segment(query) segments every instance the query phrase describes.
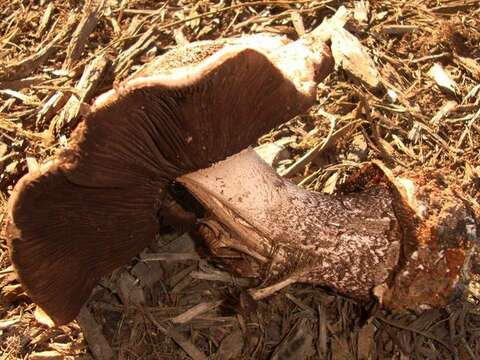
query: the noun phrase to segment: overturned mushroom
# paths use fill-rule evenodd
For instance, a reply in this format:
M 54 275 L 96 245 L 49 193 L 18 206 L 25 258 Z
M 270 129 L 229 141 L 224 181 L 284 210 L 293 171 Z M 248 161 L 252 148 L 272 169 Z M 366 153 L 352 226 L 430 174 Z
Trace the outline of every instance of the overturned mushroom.
M 261 279 L 265 287 L 251 291 L 254 298 L 260 299 L 294 282 L 305 282 L 327 286 L 360 300 L 369 300 L 374 295 L 389 308 L 419 310 L 447 305 L 462 289 L 462 272 L 468 266 L 469 252 L 479 239 L 478 216 L 456 192 L 440 180 L 439 174 L 430 174 L 430 181 L 418 174 L 405 174 L 408 178 L 396 177 L 380 164 L 373 163 L 363 169 L 344 185 L 344 191 L 335 195 L 328 195 L 305 190 L 282 178 L 252 150 L 246 150 L 206 169 L 181 176 L 177 179 L 209 210 L 199 226 L 198 231 L 214 254 L 233 270 L 242 275 Z
M 28 174 L 17 183 L 9 202 L 7 235 L 11 258 L 21 282 L 32 299 L 58 324 L 69 322 L 76 316 L 100 278 L 128 261 L 148 245 L 158 230 L 161 222 L 179 223 L 195 221 L 169 195 L 168 186 L 176 177 L 208 166 L 238 152 L 256 141 L 258 137 L 277 125 L 308 109 L 314 103 L 316 84 L 328 74 L 333 65 L 328 49 L 314 32 L 295 42 L 290 42 L 281 37 L 257 36 L 195 43 L 173 50 L 154 61 L 132 77 L 97 99 L 90 112 L 72 135 L 69 149 L 60 152 L 37 171 Z

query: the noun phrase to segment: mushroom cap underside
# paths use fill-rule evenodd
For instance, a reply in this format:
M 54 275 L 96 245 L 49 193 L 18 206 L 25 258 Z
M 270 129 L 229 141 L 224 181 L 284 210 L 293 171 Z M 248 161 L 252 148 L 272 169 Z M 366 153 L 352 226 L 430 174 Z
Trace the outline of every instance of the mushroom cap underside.
M 203 61 L 181 77 L 160 74 L 128 80 L 109 93 L 106 101 L 98 103 L 72 134 L 69 149 L 60 151 L 52 161 L 42 166 L 39 171 L 27 174 L 16 186 L 9 202 L 7 235 L 11 258 L 21 282 L 32 299 L 58 324 L 68 323 L 75 317 L 100 278 L 128 261 L 149 244 L 158 229 L 157 213 L 162 204 L 167 183 L 179 175 L 205 167 L 243 149 L 273 127 L 308 109 L 313 103 L 313 97 L 298 90 L 269 59 L 267 55 L 254 49 L 237 47 L 230 50 L 226 49 L 206 67 Z

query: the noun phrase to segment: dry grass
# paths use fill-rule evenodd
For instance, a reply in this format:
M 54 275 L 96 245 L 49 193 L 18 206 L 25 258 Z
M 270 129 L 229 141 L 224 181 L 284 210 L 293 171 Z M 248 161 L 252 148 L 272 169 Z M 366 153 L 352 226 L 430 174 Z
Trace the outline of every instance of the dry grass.
M 203 260 L 163 261 L 134 261 L 102 282 L 90 302 L 89 308 L 99 329 L 81 321 L 85 335 L 77 323 L 54 329 L 42 326 L 39 316 L 10 271 L 5 243 L 0 240 L 0 359 L 38 358 L 38 353 L 53 351 L 68 358 L 91 358 L 91 352 L 98 354 L 99 333 L 106 341 L 102 346 L 112 349 L 118 359 L 165 359 L 208 356 L 217 359 L 272 358 L 379 359 L 480 359 L 480 286 L 473 281 L 468 301 L 458 302 L 445 309 L 429 310 L 422 314 L 393 314 L 377 309 L 375 305 L 365 307 L 321 289 L 297 285 L 255 305 L 247 303 L 241 289 L 249 285 L 242 279 L 233 279 Z M 312 190 L 330 192 L 363 162 L 377 157 L 390 166 L 413 170 L 443 169 L 446 180 L 463 189 L 474 207 L 478 207 L 480 183 L 480 4 L 477 0 L 369 1 L 368 22 L 352 21 L 346 26 L 368 50 L 389 92 L 372 92 L 340 70 L 330 75 L 318 91 L 318 104 L 307 114 L 296 118 L 262 138 L 260 142 L 282 141 L 289 155 L 277 165 L 282 172 L 328 136 L 332 123 L 339 132 L 330 144 L 294 174 L 293 180 Z M 0 203 L 2 214 L 12 185 L 27 171 L 27 159 L 40 162 L 67 144 L 69 132 L 77 123 L 81 111 L 78 99 L 86 103 L 144 63 L 178 43 L 258 32 L 268 32 L 297 38 L 300 16 L 307 31 L 316 26 L 342 4 L 353 9 L 354 1 L 272 1 L 268 6 L 259 1 L 202 1 L 104 0 L 101 7 L 87 1 L 9 0 L 0 3 Z M 162 236 L 148 249 L 148 253 L 189 252 L 192 246 L 185 237 Z M 453 91 L 438 86 L 429 74 L 434 63 L 439 63 L 455 83 Z M 195 316 L 184 324 L 171 320 L 197 305 Z M 90 340 L 90 351 L 83 338 Z

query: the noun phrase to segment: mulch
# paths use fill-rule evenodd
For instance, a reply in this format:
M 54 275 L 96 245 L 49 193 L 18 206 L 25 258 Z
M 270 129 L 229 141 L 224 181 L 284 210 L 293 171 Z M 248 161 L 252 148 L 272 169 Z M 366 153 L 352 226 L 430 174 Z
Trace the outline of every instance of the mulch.
M 370 159 L 379 159 L 390 167 L 425 172 L 442 169 L 446 181 L 462 189 L 472 207 L 480 208 L 480 4 L 479 0 L 301 1 L 179 1 L 127 0 L 82 1 L 72 0 L 13 0 L 0 2 L 0 217 L 4 218 L 6 203 L 15 182 L 30 169 L 68 145 L 69 134 L 80 120 L 84 105 L 147 62 L 176 45 L 200 40 L 262 32 L 295 38 L 319 25 L 325 17 L 331 17 L 342 4 L 354 14 L 345 27 L 361 42 L 375 66 L 385 91 L 376 91 L 340 67 L 318 87 L 318 102 L 309 112 L 295 118 L 261 138 L 258 144 L 277 143 L 284 149 L 276 164 L 277 170 L 307 189 L 332 193 L 353 171 Z M 51 328 L 17 282 L 9 262 L 5 240 L 0 238 L 0 359 L 186 359 L 458 359 L 480 359 L 480 275 L 479 254 L 473 254 L 473 278 L 463 298 L 442 309 L 427 309 L 420 314 L 387 312 L 374 304 L 358 304 L 327 289 L 297 284 L 254 304 L 244 294 L 251 284 L 247 279 L 235 278 L 202 253 L 200 257 L 191 236 L 170 232 L 157 237 L 148 249 L 100 283 L 78 320 L 66 326 Z

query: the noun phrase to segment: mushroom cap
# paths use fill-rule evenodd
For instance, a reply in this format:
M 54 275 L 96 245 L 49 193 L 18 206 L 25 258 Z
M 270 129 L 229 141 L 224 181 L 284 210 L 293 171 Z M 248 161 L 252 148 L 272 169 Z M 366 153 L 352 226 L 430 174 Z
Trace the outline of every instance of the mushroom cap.
M 331 58 L 324 55 L 325 62 L 319 61 L 318 54 L 292 64 L 293 71 L 282 69 L 275 55 L 276 49 L 285 41 L 273 40 L 263 45 L 252 38 L 245 40 L 209 42 L 173 50 L 147 66 L 138 73 L 98 98 L 93 105 L 92 110 L 72 133 L 68 149 L 61 151 L 37 171 L 25 175 L 16 185 L 9 201 L 7 235 L 11 258 L 20 280 L 30 297 L 59 325 L 74 319 L 99 279 L 130 260 L 152 241 L 159 227 L 158 213 L 167 194 L 167 185 L 178 176 L 210 165 L 242 150 L 272 128 L 307 110 L 315 100 L 315 87 L 303 85 L 314 78 L 320 68 L 331 68 Z M 195 54 L 190 61 L 184 59 L 190 53 Z

